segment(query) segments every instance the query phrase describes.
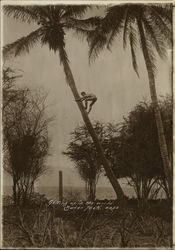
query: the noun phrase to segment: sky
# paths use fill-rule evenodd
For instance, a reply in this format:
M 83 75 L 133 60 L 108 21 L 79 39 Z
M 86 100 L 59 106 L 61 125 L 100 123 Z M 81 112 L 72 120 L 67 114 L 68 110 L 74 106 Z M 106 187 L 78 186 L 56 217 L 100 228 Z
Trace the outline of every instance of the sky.
M 111 51 L 104 50 L 95 61 L 89 64 L 88 57 L 88 45 L 86 41 L 79 38 L 72 32 L 66 33 L 66 49 L 70 62 L 70 66 L 72 70 L 79 93 L 82 91 L 94 93 L 98 99 L 89 115 L 91 121 L 98 120 L 104 122 L 121 122 L 123 118 L 132 110 L 137 103 L 144 100 L 150 100 L 150 95 L 147 74 L 141 50 L 137 49 L 140 78 L 138 78 L 132 67 L 131 56 L 129 46 L 124 50 L 122 44 L 121 37 L 118 38 L 113 45 Z M 52 140 L 51 147 L 51 155 L 48 159 L 48 165 L 50 169 L 46 174 L 40 178 L 37 185 L 44 186 L 58 186 L 58 171 L 62 169 L 64 185 L 69 186 L 82 186 L 85 184 L 80 179 L 72 162 L 62 154 L 70 140 L 70 134 L 78 124 L 83 124 L 81 115 L 70 89 L 65 80 L 64 72 L 59 60 L 59 55 L 52 52 L 45 46 L 41 47 L 40 44 L 31 49 L 30 53 L 4 62 L 5 66 L 11 66 L 12 68 L 22 70 L 23 77 L 15 84 L 20 87 L 28 86 L 32 89 L 43 87 L 48 94 L 47 102 L 49 106 L 48 111 L 50 116 L 55 115 L 55 120 L 50 128 L 50 135 Z M 162 95 L 171 94 L 171 71 L 172 67 L 171 58 L 171 50 L 167 50 L 168 54 L 167 60 L 163 61 L 157 57 L 157 66 L 156 85 L 158 96 Z M 11 18 L 3 16 L 3 45 L 10 43 L 36 29 L 37 25 L 31 25 L 18 22 Z M 110 186 L 110 182 L 103 176 L 99 181 L 99 186 Z M 104 14 L 104 8 L 101 9 L 95 10 L 88 13 L 88 15 Z M 12 179 L 6 174 L 4 176 L 4 185 L 9 185 Z

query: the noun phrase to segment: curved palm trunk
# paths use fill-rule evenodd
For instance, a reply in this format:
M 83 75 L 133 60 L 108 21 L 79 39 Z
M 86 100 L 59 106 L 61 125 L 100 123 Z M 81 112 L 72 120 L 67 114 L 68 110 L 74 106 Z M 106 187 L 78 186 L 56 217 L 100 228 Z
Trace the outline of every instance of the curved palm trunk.
M 155 78 L 151 66 L 150 68 L 151 63 L 147 47 L 145 35 L 142 23 L 140 19 L 138 17 L 137 23 L 138 21 L 138 26 L 140 34 L 141 44 L 147 70 L 149 81 L 149 85 L 151 97 L 152 102 L 154 110 L 156 122 L 158 134 L 159 143 L 161 155 L 163 163 L 164 171 L 169 187 L 169 191 L 172 197 L 172 188 L 173 184 L 172 179 L 172 171 L 170 161 L 169 159 L 167 146 L 164 131 L 161 115 L 159 107 L 158 102 L 155 84 Z
M 101 158 L 103 166 L 106 172 L 106 174 L 112 185 L 116 193 L 118 199 L 120 200 L 124 200 L 125 196 L 121 187 L 110 166 L 108 161 L 105 156 L 101 145 L 97 136 L 95 132 L 88 116 L 84 108 L 83 104 L 79 101 L 77 101 L 77 104 L 79 108 L 82 115 L 83 119 L 90 134 L 97 150 Z M 78 93 L 73 76 L 67 59 L 65 56 L 65 52 L 63 48 L 59 50 L 60 54 L 60 57 L 63 64 L 64 70 L 66 77 L 66 79 L 70 87 L 72 92 L 75 99 L 75 100 L 80 99 L 79 93 Z

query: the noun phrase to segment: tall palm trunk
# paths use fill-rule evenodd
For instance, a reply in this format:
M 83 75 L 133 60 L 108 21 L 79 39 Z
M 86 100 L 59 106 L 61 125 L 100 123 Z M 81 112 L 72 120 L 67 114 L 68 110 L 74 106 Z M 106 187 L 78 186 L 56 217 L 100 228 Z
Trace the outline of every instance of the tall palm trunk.
M 173 186 L 172 179 L 172 171 L 171 166 L 168 155 L 168 151 L 165 137 L 163 125 L 160 110 L 159 108 L 157 96 L 155 84 L 155 79 L 151 65 L 151 62 L 147 48 L 146 39 L 142 23 L 139 17 L 137 20 L 140 35 L 141 43 L 143 54 L 145 61 L 146 66 L 149 80 L 149 85 L 151 97 L 152 102 L 154 110 L 156 122 L 158 134 L 159 143 L 161 155 L 163 163 L 164 171 L 166 178 L 168 182 L 169 190 L 169 191 L 172 196 L 172 184 Z
M 16 188 L 17 190 L 16 183 L 16 178 L 14 174 L 13 175 L 13 199 L 15 206 L 17 202 L 17 197 Z
M 108 161 L 105 156 L 101 145 L 97 136 L 95 132 L 88 116 L 84 108 L 83 104 L 79 101 L 77 101 L 77 104 L 79 108 L 82 115 L 83 119 L 90 134 L 97 150 L 97 151 L 101 158 L 103 166 L 106 172 L 106 174 L 112 185 L 119 200 L 124 200 L 125 196 L 121 187 L 110 166 Z M 64 70 L 66 77 L 66 79 L 70 87 L 72 92 L 75 99 L 75 100 L 80 99 L 80 97 L 76 87 L 75 83 L 69 64 L 65 55 L 67 55 L 66 54 L 63 47 L 59 51 L 61 60 L 63 64 Z

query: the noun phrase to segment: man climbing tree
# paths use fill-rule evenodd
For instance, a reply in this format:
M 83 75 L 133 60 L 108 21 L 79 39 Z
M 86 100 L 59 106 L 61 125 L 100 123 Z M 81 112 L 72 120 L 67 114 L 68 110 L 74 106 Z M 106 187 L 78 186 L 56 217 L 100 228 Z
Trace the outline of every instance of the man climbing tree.
M 41 6 L 37 5 L 24 5 L 26 6 L 18 5 L 4 5 L 3 10 L 6 15 L 10 17 L 11 16 L 20 21 L 29 23 L 34 21 L 39 27 L 35 30 L 14 42 L 3 47 L 3 52 L 4 58 L 8 58 L 13 55 L 18 56 L 27 51 L 32 47 L 38 42 L 42 45 L 48 45 L 49 49 L 53 51 L 59 53 L 60 61 L 63 67 L 67 82 L 71 90 L 75 100 L 81 99 L 78 92 L 72 72 L 70 66 L 65 46 L 65 36 L 67 29 L 71 29 L 75 27 L 72 26 L 72 21 L 75 17 L 79 17 L 84 14 L 88 6 L 84 5 L 45 5 Z M 77 101 L 77 104 L 80 111 L 97 150 L 102 160 L 103 165 L 107 175 L 117 195 L 117 198 L 122 201 L 125 197 L 124 193 L 120 185 L 111 168 L 109 163 L 104 154 L 102 146 L 95 132 L 87 114 L 82 103 Z M 92 103 L 90 108 L 91 111 Z
M 85 101 L 85 109 L 87 109 L 88 107 L 88 102 L 90 102 L 89 106 L 89 109 L 88 114 L 89 114 L 92 108 L 92 107 L 97 100 L 97 97 L 93 94 L 86 94 L 86 92 L 81 92 L 82 98 L 75 100 L 78 101 Z

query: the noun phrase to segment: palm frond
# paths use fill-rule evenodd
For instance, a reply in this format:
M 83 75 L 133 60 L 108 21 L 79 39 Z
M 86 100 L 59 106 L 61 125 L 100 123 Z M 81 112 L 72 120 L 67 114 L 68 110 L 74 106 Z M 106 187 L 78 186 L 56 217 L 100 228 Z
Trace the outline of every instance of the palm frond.
M 172 4 L 154 4 L 152 7 L 159 15 L 160 16 L 168 23 L 168 22 L 172 24 L 172 20 L 173 6 Z
M 49 14 L 49 19 L 54 20 L 52 19 L 57 19 L 57 20 L 62 17 L 65 12 L 64 7 L 64 5 L 48 5 L 46 11 L 47 9 L 47 11 Z
M 102 33 L 97 31 L 97 30 L 94 31 L 88 34 L 88 36 L 87 40 L 89 44 L 90 47 L 89 52 L 89 59 L 90 61 L 95 60 L 98 56 L 100 52 L 105 46 L 107 42 L 107 37 L 103 34 Z
M 116 23 L 109 35 L 108 34 L 107 48 L 110 49 L 113 43 L 115 38 L 120 34 L 121 28 L 123 28 L 124 14 L 124 12 L 122 16 L 121 14 L 119 18 L 117 18 L 117 22 Z
M 153 50 L 152 43 L 149 39 L 145 39 L 144 42 L 145 40 L 144 44 L 145 43 L 147 54 L 148 54 L 148 58 L 145 58 L 146 64 L 148 68 L 146 69 L 151 72 L 153 72 L 151 73 L 155 76 L 157 71 L 156 64 L 156 59 L 155 54 Z M 140 36 L 139 43 L 140 41 L 140 46 L 143 52 L 143 54 L 145 49 L 142 43 L 142 40 L 140 32 L 139 35 L 140 34 L 139 38 Z
M 98 55 L 101 50 L 107 45 L 107 48 L 110 49 L 115 37 L 118 35 L 121 30 L 122 24 L 124 20 L 124 17 L 125 9 L 124 5 L 116 5 L 118 6 L 113 6 L 108 8 L 106 12 L 106 16 L 102 19 L 100 21 L 95 31 L 90 33 L 88 40 L 90 47 L 89 54 L 89 58 L 91 59 L 95 59 Z
M 79 20 L 81 19 L 69 18 L 67 18 L 65 23 L 64 26 L 70 28 L 74 29 L 74 27 L 76 28 L 80 28 L 90 30 L 94 30 L 100 23 L 102 19 L 103 18 L 97 17 L 90 17 L 92 18 L 84 19 Z
M 123 30 L 123 48 L 127 47 L 126 46 L 127 40 L 128 31 L 129 29 L 128 28 L 130 24 L 130 17 L 128 11 L 129 13 L 129 8 L 127 5 L 125 12 L 125 19 L 124 17 L 125 20 Z
M 64 17 L 76 17 L 74 18 L 80 17 L 84 15 L 88 9 L 88 8 L 92 8 L 91 7 L 90 5 L 67 5 L 63 7 L 65 11 L 65 13 L 61 16 Z
M 41 28 L 38 29 L 32 32 L 27 36 L 21 38 L 14 42 L 15 43 L 7 44 L 3 49 L 3 55 L 6 59 L 7 58 L 12 55 L 17 56 L 21 54 L 29 51 L 35 44 L 35 43 L 39 41 L 41 34 Z
M 161 32 L 159 32 L 159 30 L 154 28 L 152 25 L 152 24 L 149 19 L 143 16 L 142 15 L 142 20 L 144 25 L 146 34 L 146 38 L 150 41 L 157 51 L 159 55 L 162 59 L 166 58 L 166 45 L 163 37 Z
M 64 19 L 64 16 L 66 13 L 65 5 L 55 5 L 54 7 L 54 11 L 57 16 L 58 17 L 62 19 Z
M 34 22 L 37 21 L 39 19 L 39 15 L 38 11 L 37 13 L 33 11 L 32 6 L 28 6 L 12 5 L 4 5 L 3 8 L 4 13 L 8 16 L 11 17 L 11 15 L 14 19 L 19 20 L 23 22 L 31 23 L 33 20 Z
M 79 38 L 82 42 L 85 38 L 86 39 L 87 43 L 90 36 L 91 38 L 91 34 L 95 31 L 92 31 L 80 28 L 74 28 L 74 32 L 77 38 Z
M 150 20 L 152 23 L 153 26 L 154 24 L 154 29 L 159 29 L 162 34 L 163 37 L 164 35 L 164 39 L 170 44 L 172 43 L 172 30 L 171 30 L 172 28 L 170 23 L 167 23 L 163 16 L 161 16 L 155 7 L 156 6 L 151 6 L 149 9 L 151 10 L 149 14 L 150 14 L 149 16 Z
M 107 34 L 112 33 L 110 32 L 114 30 L 115 27 L 117 30 L 117 26 L 120 25 L 122 20 L 124 21 L 126 6 L 124 5 L 116 5 L 118 6 L 113 6 L 108 8 L 106 12 L 107 13 L 103 20 L 102 19 L 101 29 L 103 33 Z
M 49 20 L 50 16 L 49 5 L 43 5 L 45 6 L 41 5 L 33 5 L 31 6 L 30 7 L 31 11 L 36 15 L 38 15 L 41 19 L 48 18 Z
M 64 26 L 65 28 L 74 30 L 77 36 L 81 39 L 88 38 L 91 34 L 94 29 L 100 24 L 101 18 L 99 17 L 92 17 L 90 18 L 81 20 L 72 18 L 69 18 L 65 21 Z
M 135 71 L 138 77 L 139 77 L 138 69 L 137 60 L 136 54 L 137 42 L 137 38 L 135 29 L 134 29 L 131 24 L 130 29 L 129 39 L 131 50 L 132 60 L 132 64 Z

